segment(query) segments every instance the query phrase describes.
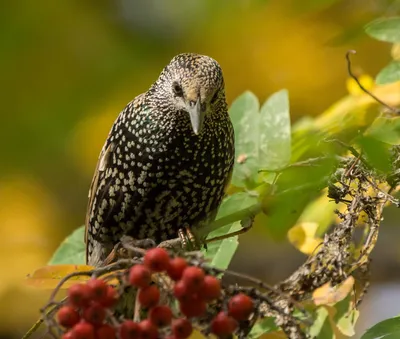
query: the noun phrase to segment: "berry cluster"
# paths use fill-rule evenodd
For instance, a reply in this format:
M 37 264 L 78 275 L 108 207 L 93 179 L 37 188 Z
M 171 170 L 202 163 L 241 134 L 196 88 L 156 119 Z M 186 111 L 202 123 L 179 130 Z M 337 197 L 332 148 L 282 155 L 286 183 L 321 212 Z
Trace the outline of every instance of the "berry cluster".
M 152 248 L 145 253 L 142 261 L 131 267 L 127 273 L 126 285 L 137 288 L 137 299 L 141 308 L 146 313 L 146 319 L 137 322 L 126 319 L 118 320 L 113 317 L 112 309 L 116 304 L 119 298 L 119 292 L 101 279 L 91 279 L 85 284 L 77 284 L 70 287 L 68 291 L 68 303 L 59 309 L 57 315 L 58 322 L 64 329 L 63 339 L 155 339 L 159 338 L 178 339 L 184 339 L 190 336 L 196 323 L 195 319 L 209 318 L 207 333 L 211 333 L 220 338 L 228 337 L 233 334 L 241 322 L 249 319 L 254 310 L 254 301 L 242 292 L 224 299 L 220 280 L 211 274 L 207 274 L 203 268 L 191 265 L 187 260 L 181 257 L 171 258 L 168 252 L 161 248 Z M 160 291 L 159 287 L 153 283 L 153 277 L 155 273 L 167 275 L 170 279 L 172 288 L 168 291 Z M 166 292 L 178 302 L 178 308 L 174 307 L 174 303 L 167 305 L 160 304 L 160 294 Z
M 57 319 L 60 325 L 64 327 L 68 331 L 64 334 L 63 339 L 90 339 L 94 338 L 101 339 L 111 339 L 115 338 L 115 330 L 109 325 L 105 323 L 106 315 L 106 310 L 111 308 L 116 304 L 118 297 L 116 290 L 101 279 L 91 279 L 85 284 L 77 284 L 70 287 L 68 291 L 68 304 L 61 307 L 57 314 Z

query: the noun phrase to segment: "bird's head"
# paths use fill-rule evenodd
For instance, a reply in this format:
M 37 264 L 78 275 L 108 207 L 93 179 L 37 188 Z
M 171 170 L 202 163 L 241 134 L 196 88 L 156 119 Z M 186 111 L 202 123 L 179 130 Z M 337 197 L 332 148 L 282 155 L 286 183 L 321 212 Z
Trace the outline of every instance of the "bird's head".
M 222 71 L 218 63 L 210 57 L 202 55 L 190 53 L 176 55 L 164 69 L 152 88 L 162 96 L 163 102 L 167 101 L 168 106 L 173 108 L 174 112 L 185 112 L 189 115 L 191 124 L 193 131 L 196 135 L 200 133 L 206 116 L 222 110 L 226 110 L 226 104 Z

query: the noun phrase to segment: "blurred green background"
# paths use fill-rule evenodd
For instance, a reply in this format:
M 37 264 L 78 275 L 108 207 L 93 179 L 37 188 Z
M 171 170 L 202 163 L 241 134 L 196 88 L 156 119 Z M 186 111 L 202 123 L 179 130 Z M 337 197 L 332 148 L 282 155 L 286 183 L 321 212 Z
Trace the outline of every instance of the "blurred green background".
M 0 333 L 5 337 L 20 337 L 38 316 L 38 310 L 44 300 L 40 293 L 22 288 L 23 277 L 46 263 L 62 239 L 84 221 L 87 193 L 99 151 L 115 118 L 127 102 L 146 90 L 173 56 L 182 52 L 195 52 L 209 55 L 218 60 L 224 71 L 228 103 L 248 88 L 263 101 L 274 91 L 287 88 L 290 94 L 292 119 L 307 115 L 316 115 L 346 94 L 346 66 L 344 56 L 348 49 L 357 49 L 357 71 L 375 75 L 390 59 L 390 45 L 367 38 L 362 28 L 368 22 L 380 16 L 396 14 L 400 8 L 400 1 L 370 0 L 184 0 L 110 0 L 23 1 L 4 1 L 0 6 L 0 72 L 1 76 L 0 155 L 0 236 L 2 243 L 0 254 L 3 266 L 0 282 Z M 256 229 L 244 237 L 233 264 L 236 269 L 255 273 L 272 282 L 289 274 L 305 258 L 288 244 L 272 244 L 261 229 Z M 390 272 L 394 263 L 384 259 Z

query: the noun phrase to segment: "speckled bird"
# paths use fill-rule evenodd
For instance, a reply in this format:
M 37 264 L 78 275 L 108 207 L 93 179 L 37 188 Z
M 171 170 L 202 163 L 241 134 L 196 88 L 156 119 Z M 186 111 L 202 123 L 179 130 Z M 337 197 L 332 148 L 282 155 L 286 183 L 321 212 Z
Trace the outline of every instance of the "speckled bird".
M 234 133 L 227 109 L 222 71 L 218 63 L 210 57 L 196 54 L 181 54 L 174 57 L 147 92 L 138 96 L 125 107 L 115 121 L 100 154 L 90 189 L 86 223 L 86 234 L 87 264 L 100 266 L 124 234 L 135 239 L 152 239 L 157 243 L 177 237 L 180 229 L 188 228 L 194 230 L 212 221 L 215 217 L 231 175 L 234 161 Z

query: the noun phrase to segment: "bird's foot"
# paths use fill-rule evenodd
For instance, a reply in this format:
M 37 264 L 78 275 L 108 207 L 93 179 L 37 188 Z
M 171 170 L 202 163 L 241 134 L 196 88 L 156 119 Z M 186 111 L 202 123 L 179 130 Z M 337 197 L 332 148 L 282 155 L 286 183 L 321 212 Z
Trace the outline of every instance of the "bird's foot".
M 181 241 L 181 245 L 184 250 L 189 251 L 193 251 L 200 250 L 204 242 L 200 241 L 200 239 L 198 235 L 187 226 L 184 227 L 186 228 L 182 228 L 178 230 L 178 234 L 179 238 Z
M 160 243 L 158 247 L 174 250 L 178 252 L 183 250 L 184 251 L 188 251 L 199 250 L 201 247 L 201 243 L 196 235 L 192 232 L 188 226 L 184 228 L 180 228 L 178 231 L 178 238 L 166 240 Z

